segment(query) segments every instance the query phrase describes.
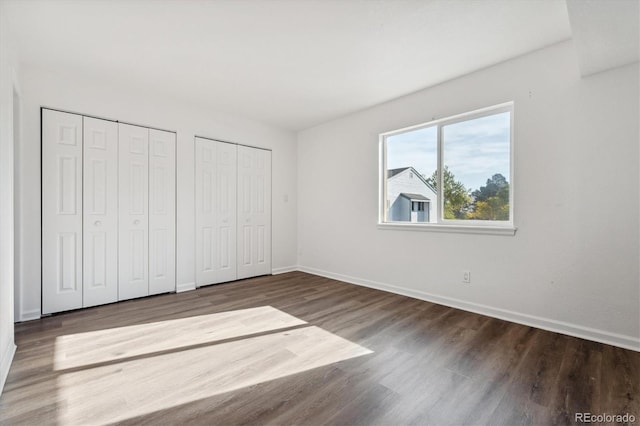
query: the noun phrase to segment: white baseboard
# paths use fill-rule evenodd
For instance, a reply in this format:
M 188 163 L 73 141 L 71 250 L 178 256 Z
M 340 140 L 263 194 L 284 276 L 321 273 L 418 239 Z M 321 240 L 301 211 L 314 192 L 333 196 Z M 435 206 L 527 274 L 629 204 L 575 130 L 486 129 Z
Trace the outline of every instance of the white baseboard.
M 7 347 L 0 359 L 0 394 L 1 394 L 5 384 L 12 361 L 16 350 L 16 346 L 12 341 Z
M 183 283 L 177 284 L 176 289 L 176 293 L 179 293 L 196 289 L 196 283 L 194 282 L 189 282 L 187 283 Z
M 19 322 L 22 322 L 36 320 L 41 318 L 41 313 L 40 309 L 37 309 L 33 310 L 24 310 L 20 313 L 19 318 Z
M 598 342 L 636 351 L 640 351 L 640 339 L 632 336 L 624 335 L 564 322 L 474 303 L 452 298 L 428 293 L 364 279 L 335 273 L 304 266 L 298 266 L 297 270 L 366 287 L 390 292 L 455 308 L 505 320 L 512 322 L 584 339 Z
M 292 272 L 299 270 L 300 269 L 296 266 L 289 266 L 287 267 L 273 268 L 272 270 L 272 274 L 274 275 L 281 274 L 285 273 Z

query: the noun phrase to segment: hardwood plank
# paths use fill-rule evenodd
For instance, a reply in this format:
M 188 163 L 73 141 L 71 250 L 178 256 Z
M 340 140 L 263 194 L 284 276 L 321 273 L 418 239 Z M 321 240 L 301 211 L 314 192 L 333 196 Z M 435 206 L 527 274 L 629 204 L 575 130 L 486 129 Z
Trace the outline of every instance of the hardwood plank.
M 575 412 L 640 415 L 640 353 L 535 329 L 406 297 L 297 272 L 205 287 L 192 292 L 162 295 L 65 313 L 16 325 L 17 351 L 0 402 L 0 424 L 209 424 L 242 425 L 469 424 L 575 424 Z

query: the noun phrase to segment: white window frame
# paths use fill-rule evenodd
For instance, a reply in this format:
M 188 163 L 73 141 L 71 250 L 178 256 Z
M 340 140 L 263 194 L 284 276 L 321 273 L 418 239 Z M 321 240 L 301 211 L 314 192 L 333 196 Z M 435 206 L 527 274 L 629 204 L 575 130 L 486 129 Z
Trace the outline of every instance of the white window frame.
M 378 229 L 411 230 L 502 235 L 515 235 L 516 229 L 514 222 L 515 211 L 514 200 L 515 187 L 514 182 L 514 102 L 508 102 L 420 124 L 382 133 L 379 136 L 379 202 Z M 443 145 L 442 130 L 444 126 L 497 114 L 504 112 L 510 112 L 510 150 L 509 181 L 509 197 L 510 215 L 508 221 L 465 220 L 444 218 L 444 197 L 441 191 L 443 176 Z M 437 222 L 431 223 L 388 222 L 386 218 L 387 168 L 387 158 L 386 141 L 388 137 L 433 126 L 437 127 L 437 150 L 438 208 Z

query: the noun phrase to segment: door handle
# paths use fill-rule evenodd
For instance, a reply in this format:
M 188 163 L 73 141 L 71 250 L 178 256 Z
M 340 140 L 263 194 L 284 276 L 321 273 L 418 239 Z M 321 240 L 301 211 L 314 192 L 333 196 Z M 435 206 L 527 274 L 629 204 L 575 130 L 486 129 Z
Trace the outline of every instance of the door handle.
M 134 220 L 133 224 L 137 226 L 138 225 L 140 224 L 140 220 L 136 220 L 138 219 Z
M 100 220 L 98 220 L 94 222 L 94 225 L 97 227 L 101 226 L 101 224 L 102 224 Z

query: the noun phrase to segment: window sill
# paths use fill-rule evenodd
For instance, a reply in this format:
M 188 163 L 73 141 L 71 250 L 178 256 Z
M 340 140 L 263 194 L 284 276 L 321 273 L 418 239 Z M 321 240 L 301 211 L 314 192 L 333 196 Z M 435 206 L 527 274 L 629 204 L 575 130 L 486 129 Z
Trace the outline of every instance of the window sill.
M 487 226 L 465 225 L 431 224 L 388 223 L 378 223 L 377 228 L 383 230 L 417 231 L 455 233 L 476 234 L 493 235 L 514 236 L 516 232 L 517 228 L 510 226 Z

